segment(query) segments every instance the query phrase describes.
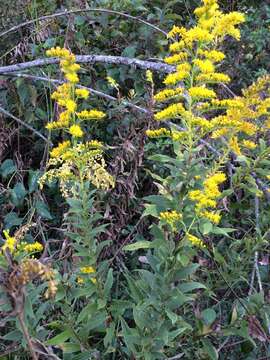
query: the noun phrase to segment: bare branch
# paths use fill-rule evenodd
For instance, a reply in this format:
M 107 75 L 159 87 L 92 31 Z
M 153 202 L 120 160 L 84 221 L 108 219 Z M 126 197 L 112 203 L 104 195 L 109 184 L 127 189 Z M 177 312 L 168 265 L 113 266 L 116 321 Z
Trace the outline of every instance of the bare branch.
M 129 19 L 142 23 L 147 26 L 150 27 L 166 36 L 167 36 L 167 32 L 152 24 L 144 20 L 137 17 L 132 16 L 128 14 L 117 11 L 101 8 L 91 8 L 87 9 L 80 9 L 68 10 L 49 15 L 44 16 L 31 20 L 22 23 L 14 26 L 0 34 L 0 38 L 8 34 L 24 27 L 30 25 L 39 21 L 65 16 L 69 16 L 70 14 L 74 14 L 92 12 L 98 12 L 112 14 L 122 16 Z
M 50 141 L 43 135 L 38 131 L 31 126 L 26 123 L 22 120 L 13 115 L 1 107 L 0 108 L 0 113 L 4 114 L 6 116 L 11 118 L 23 126 L 29 129 L 30 130 L 45 141 L 48 142 Z
M 6 73 L 8 74 L 3 73 L 3 75 L 14 77 L 24 78 L 33 80 L 49 82 L 55 84 L 60 85 L 64 83 L 64 81 L 59 80 L 46 77 L 36 76 L 28 74 L 20 73 Z M 115 101 L 119 102 L 119 99 L 117 98 L 102 92 L 94 89 L 90 87 L 83 86 L 78 84 L 77 87 L 86 89 L 90 91 L 90 93 L 97 95 L 99 97 L 106 99 L 110 101 Z M 151 114 L 151 112 L 145 108 L 141 107 L 130 102 L 124 99 L 121 102 L 121 104 L 134 109 L 140 112 L 147 114 Z
M 77 55 L 75 60 L 79 63 L 100 63 L 111 64 L 124 65 L 131 66 L 136 68 L 147 69 L 160 72 L 167 73 L 173 72 L 176 68 L 174 66 L 168 65 L 162 62 L 154 62 L 141 60 L 134 58 L 123 57 L 119 56 L 95 55 Z M 5 66 L 0 67 L 0 74 L 5 73 L 14 72 L 24 70 L 35 67 L 40 67 L 53 64 L 59 64 L 59 58 L 43 58 L 32 61 Z

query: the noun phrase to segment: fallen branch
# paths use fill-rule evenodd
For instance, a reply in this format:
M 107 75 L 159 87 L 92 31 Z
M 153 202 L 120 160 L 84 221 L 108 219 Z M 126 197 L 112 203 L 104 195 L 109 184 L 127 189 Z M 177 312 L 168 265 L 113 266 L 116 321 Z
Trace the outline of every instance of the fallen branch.
M 99 63 L 112 64 L 132 66 L 132 67 L 151 70 L 166 73 L 170 73 L 174 71 L 176 67 L 160 62 L 154 62 L 141 60 L 134 58 L 123 57 L 119 56 L 95 55 L 76 55 L 76 62 L 81 63 Z M 5 66 L 0 67 L 0 74 L 5 73 L 14 72 L 29 69 L 35 67 L 40 67 L 53 64 L 59 64 L 59 58 L 43 58 L 32 61 Z
M 59 17 L 68 16 L 72 14 L 84 13 L 91 12 L 98 12 L 112 14 L 122 16 L 129 19 L 142 23 L 147 26 L 152 28 L 157 31 L 162 33 L 163 35 L 167 36 L 167 32 L 152 24 L 144 20 L 137 17 L 132 16 L 128 14 L 113 10 L 101 8 L 91 8 L 87 9 L 80 9 L 68 10 L 61 12 L 56 13 L 49 15 L 39 17 L 32 20 L 27 21 L 20 24 L 16 25 L 5 31 L 0 34 L 0 38 L 10 33 L 15 31 L 32 24 L 36 23 L 40 21 L 51 19 Z
M 36 81 L 40 81 L 51 82 L 49 83 L 60 85 L 64 83 L 65 81 L 54 79 L 48 77 L 44 77 L 27 74 L 21 73 L 6 73 L 8 74 L 3 73 L 2 75 L 5 75 L 9 77 L 15 77 L 24 78 Z M 77 84 L 76 87 L 86 89 L 90 91 L 90 93 L 97 95 L 97 96 L 105 99 L 111 101 L 115 101 L 119 102 L 119 99 L 117 98 L 92 88 Z M 124 105 L 140 112 L 147 114 L 151 114 L 151 112 L 147 109 L 134 104 L 124 99 L 123 99 L 120 104 Z

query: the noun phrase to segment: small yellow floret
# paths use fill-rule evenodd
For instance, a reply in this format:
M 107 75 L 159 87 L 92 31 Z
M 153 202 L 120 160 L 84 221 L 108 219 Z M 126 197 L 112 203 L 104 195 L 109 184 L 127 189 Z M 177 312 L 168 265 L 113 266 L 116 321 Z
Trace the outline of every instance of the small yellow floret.
M 73 125 L 69 128 L 69 130 L 70 134 L 74 137 L 78 138 L 83 136 L 84 133 L 83 132 L 80 126 L 75 124 Z
M 75 91 L 75 95 L 81 98 L 86 99 L 88 98 L 90 93 L 89 90 L 85 89 L 81 88 L 83 89 L 76 89 Z

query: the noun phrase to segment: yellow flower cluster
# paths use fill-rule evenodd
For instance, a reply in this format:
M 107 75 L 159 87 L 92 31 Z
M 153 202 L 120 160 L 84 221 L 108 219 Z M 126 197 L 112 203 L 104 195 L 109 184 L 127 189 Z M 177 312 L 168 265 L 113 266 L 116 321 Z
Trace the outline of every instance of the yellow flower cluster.
M 74 125 L 71 125 L 69 129 L 69 133 L 75 138 L 78 138 L 83 137 L 84 134 L 80 126 L 76 124 L 72 124 Z
M 230 78 L 227 74 L 214 72 L 216 73 L 208 73 L 200 74 L 196 76 L 196 80 L 197 82 L 208 83 L 226 83 L 230 82 L 231 79 Z
M 52 298 L 55 296 L 57 289 L 57 281 L 55 277 L 55 271 L 48 266 L 43 264 L 38 260 L 34 259 L 25 259 L 20 266 L 20 271 L 18 272 L 17 279 L 22 285 L 25 285 L 38 277 L 43 281 L 47 281 L 47 289 L 45 293 L 45 298 Z
M 186 234 L 188 240 L 192 243 L 191 244 L 197 247 L 202 248 L 206 248 L 206 246 L 202 240 L 195 236 L 189 233 Z
M 61 143 L 59 143 L 57 147 L 53 148 L 51 152 L 50 153 L 51 158 L 57 158 L 63 155 L 71 145 L 71 142 L 68 140 Z
M 189 95 L 193 98 L 214 98 L 216 97 L 216 93 L 212 90 L 202 86 L 198 86 L 196 87 L 192 87 L 188 89 Z
M 243 140 L 242 142 L 242 146 L 248 149 L 252 150 L 256 148 L 257 146 L 258 145 L 254 142 L 250 140 Z
M 171 131 L 165 128 L 158 128 L 160 129 L 150 130 L 151 129 L 146 130 L 145 134 L 149 137 L 152 138 L 156 138 L 164 136 L 169 136 L 171 135 Z
M 60 188 L 64 196 L 70 195 L 71 184 L 78 177 L 82 180 L 90 180 L 93 185 L 104 190 L 114 186 L 114 179 L 105 169 L 106 165 L 102 153 L 103 144 L 95 139 L 85 143 L 78 143 L 78 140 L 84 136 L 84 132 L 81 126 L 81 122 L 88 120 L 97 120 L 104 119 L 105 113 L 96 109 L 86 109 L 78 112 L 78 99 L 87 99 L 90 93 L 89 90 L 83 87 L 75 88 L 75 84 L 79 82 L 79 78 L 77 73 L 81 67 L 75 63 L 75 56 L 68 50 L 57 47 L 47 51 L 47 55 L 59 57 L 61 70 L 64 74 L 67 82 L 59 86 L 56 91 L 52 94 L 51 98 L 57 102 L 64 110 L 60 112 L 58 119 L 47 124 L 46 128 L 51 130 L 56 129 L 64 129 L 67 134 L 71 135 L 70 140 L 65 140 L 52 149 L 50 153 L 50 160 L 47 166 L 47 171 L 39 180 L 40 187 L 43 187 L 44 183 L 57 178 L 60 182 Z
M 65 197 L 69 195 L 69 184 L 73 181 L 77 179 L 79 170 L 81 180 L 90 181 L 95 186 L 100 189 L 107 190 L 114 186 L 114 179 L 106 170 L 106 164 L 103 155 L 103 144 L 97 140 L 93 140 L 88 142 L 75 145 L 69 147 L 69 143 L 65 142 L 59 145 L 56 149 L 56 157 L 51 158 L 47 166 L 47 170 L 39 180 L 41 189 L 46 181 L 50 182 L 55 179 L 59 179 L 62 193 Z
M 199 55 L 207 59 L 212 61 L 213 63 L 220 62 L 225 58 L 225 54 L 223 52 L 216 50 L 210 50 L 198 49 L 198 55 Z
M 194 12 L 197 18 L 197 23 L 193 27 L 189 29 L 182 27 L 174 26 L 168 34 L 168 38 L 174 41 L 170 46 L 170 52 L 173 54 L 163 59 L 167 64 L 176 64 L 176 71 L 167 75 L 164 81 L 166 88 L 158 93 L 155 97 L 156 101 L 161 102 L 171 100 L 175 100 L 176 95 L 174 91 L 178 90 L 181 85 L 186 90 L 181 93 L 183 103 L 171 104 L 165 109 L 158 111 L 155 115 L 155 120 L 178 119 L 182 119 L 183 124 L 189 129 L 189 132 L 193 132 L 192 137 L 197 133 L 201 136 L 207 132 L 219 130 L 215 124 L 211 127 L 206 121 L 196 122 L 193 121 L 193 116 L 187 117 L 199 109 L 204 110 L 210 110 L 214 107 L 211 101 L 217 97 L 215 91 L 207 86 L 208 85 L 219 83 L 229 83 L 230 77 L 226 74 L 215 71 L 216 63 L 220 63 L 225 57 L 224 53 L 218 49 L 226 34 L 238 39 L 240 30 L 236 27 L 243 22 L 244 18 L 243 14 L 235 12 L 224 14 L 219 8 L 217 0 L 202 0 L 202 6 L 196 8 Z M 196 132 L 197 127 L 201 128 L 201 132 Z M 205 107 L 203 102 L 210 100 Z M 191 97 L 191 102 L 186 98 Z M 200 115 L 196 112 L 196 116 Z
M 177 96 L 179 96 L 183 94 L 184 90 L 183 88 L 179 87 L 175 89 L 165 89 L 157 93 L 154 97 L 154 99 L 158 102 L 163 102 L 167 100 L 169 100 Z
M 212 62 L 208 59 L 204 60 L 200 59 L 194 59 L 193 61 L 194 65 L 196 65 L 203 74 L 215 73 L 214 72 L 215 68 Z
M 74 84 L 79 82 L 79 78 L 77 74 L 80 68 L 80 65 L 75 62 L 76 60 L 75 55 L 71 53 L 68 49 L 57 47 L 56 48 L 52 48 L 46 51 L 46 55 L 50 57 L 57 57 L 61 60 L 60 63 L 61 69 L 65 76 L 65 77 L 69 82 Z
M 20 242 L 22 243 L 18 244 L 17 249 L 18 252 L 22 252 L 21 251 L 29 253 L 37 252 L 41 252 L 43 250 L 43 246 L 42 244 L 38 242 L 30 243 L 24 242 Z
M 184 79 L 188 77 L 189 76 L 189 72 L 184 70 L 179 70 L 179 71 L 167 75 L 163 82 L 164 82 L 165 85 L 174 85 L 180 82 Z
M 1 248 L 2 251 L 4 252 L 8 250 L 11 254 L 15 252 L 17 241 L 15 237 L 10 236 L 9 231 L 10 230 L 4 230 L 3 233 L 5 237 L 5 242 L 3 246 Z
M 223 99 L 225 100 L 212 99 L 208 109 L 212 106 L 215 108 L 224 108 L 226 111 L 224 115 L 220 115 L 211 119 L 212 131 L 211 137 L 216 139 L 217 138 L 228 135 L 228 145 L 230 149 L 240 156 L 241 152 L 241 147 L 252 150 L 256 148 L 256 144 L 250 139 L 245 139 L 241 141 L 242 135 L 253 136 L 257 133 L 261 132 L 262 133 L 268 130 L 268 124 L 266 119 L 270 116 L 270 101 L 269 92 L 270 76 L 265 76 L 260 78 L 244 91 L 242 97 L 236 97 L 233 99 Z M 261 127 L 258 126 L 258 122 L 261 122 Z
M 218 186 L 226 180 L 226 176 L 223 172 L 219 172 L 212 175 L 207 178 L 203 183 L 203 190 L 195 190 L 189 192 L 189 198 L 196 203 L 195 209 L 197 214 L 200 216 L 208 219 L 214 223 L 219 223 L 221 216 L 217 212 L 209 211 L 208 212 L 208 208 L 216 208 L 217 204 L 217 199 L 220 197 L 221 193 Z
M 171 225 L 172 229 L 175 230 L 176 230 L 176 223 L 182 219 L 182 214 L 174 210 L 170 210 L 172 211 L 168 211 L 160 212 L 159 216 L 160 220 L 162 220 Z
M 106 116 L 104 112 L 98 110 L 92 109 L 94 110 L 84 110 L 80 112 L 77 113 L 78 118 L 82 120 L 97 119 L 97 120 L 102 119 Z
M 238 142 L 238 138 L 235 136 L 234 136 L 230 138 L 229 143 L 229 148 L 237 155 L 241 155 L 241 150 Z
M 24 236 L 31 226 L 27 224 L 23 226 L 20 229 L 15 232 L 14 236 L 10 236 L 9 230 L 4 230 L 3 233 L 5 238 L 5 242 L 3 246 L 1 247 L 1 251 L 4 252 L 8 250 L 11 254 L 18 255 L 23 252 L 30 253 L 35 252 L 39 252 L 43 250 L 43 246 L 41 243 L 37 242 L 32 243 L 28 243 L 24 241 L 20 241 Z
M 168 107 L 161 111 L 156 114 L 155 115 L 155 119 L 159 121 L 161 120 L 172 119 L 173 119 L 180 116 L 185 110 L 185 109 L 182 103 L 176 103 L 178 104 L 173 104 L 168 106 Z
M 80 267 L 80 272 L 83 274 L 95 274 L 96 270 L 95 272 L 95 269 L 91 266 Z M 86 281 L 83 280 L 85 279 L 80 276 L 77 278 L 77 282 L 80 284 L 82 284 Z M 92 283 L 96 284 L 97 281 L 96 278 L 91 276 L 90 279 L 92 282 Z
M 84 88 L 78 88 L 80 89 L 75 89 L 75 95 L 80 98 L 86 99 L 88 98 L 90 94 L 89 90 L 88 90 Z
M 52 94 L 51 98 L 57 102 L 62 107 L 66 109 L 60 113 L 58 120 L 50 122 L 45 127 L 50 130 L 59 129 L 65 129 L 75 138 L 81 138 L 84 134 L 79 122 L 87 119 L 101 119 L 105 117 L 104 113 L 95 109 L 89 110 L 84 110 L 80 112 L 76 112 L 78 106 L 76 100 L 79 99 L 87 99 L 89 96 L 89 90 L 85 88 L 79 88 L 75 89 L 75 84 L 79 82 L 79 78 L 77 73 L 80 69 L 80 65 L 75 63 L 75 55 L 68 50 L 57 47 L 51 49 L 46 52 L 47 56 L 55 56 L 60 58 L 60 63 L 61 71 L 63 72 L 67 82 L 59 86 L 56 91 Z
M 171 65 L 173 64 L 177 64 L 182 62 L 183 61 L 187 60 L 188 56 L 188 53 L 186 52 L 180 52 L 171 56 L 167 57 L 164 58 L 164 62 Z

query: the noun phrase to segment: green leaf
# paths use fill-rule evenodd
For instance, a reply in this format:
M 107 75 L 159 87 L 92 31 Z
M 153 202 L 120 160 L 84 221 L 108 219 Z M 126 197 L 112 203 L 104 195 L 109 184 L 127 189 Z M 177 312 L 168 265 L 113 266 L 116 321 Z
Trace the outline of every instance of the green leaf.
M 180 280 L 185 279 L 190 275 L 194 273 L 199 267 L 200 265 L 195 263 L 191 265 L 190 265 L 183 269 L 176 271 L 173 278 L 173 281 L 177 281 Z
M 214 322 L 216 318 L 216 314 L 215 310 L 214 310 L 210 308 L 203 310 L 201 314 L 202 315 L 202 319 L 205 325 L 210 325 Z
M 46 342 L 47 345 L 58 345 L 62 344 L 67 340 L 71 338 L 73 334 L 72 334 L 71 330 L 66 330 L 61 333 L 57 335 L 51 339 Z
M 198 282 L 187 282 L 189 283 L 185 283 L 178 285 L 178 288 L 184 293 L 192 291 L 198 289 L 207 289 L 206 286 Z
M 212 344 L 208 339 L 204 339 L 203 341 L 202 339 L 203 347 L 204 351 L 205 351 L 211 360 L 218 360 L 218 353 L 214 346 Z
M 206 235 L 212 232 L 213 226 L 214 225 L 210 222 L 205 222 L 200 225 L 200 229 L 203 235 Z
M 51 219 L 53 218 L 48 208 L 47 203 L 46 205 L 43 201 L 37 200 L 35 204 L 35 208 L 38 214 L 44 219 L 52 220 Z
M 17 214 L 18 213 L 13 212 L 9 212 L 4 218 L 4 220 L 5 228 L 10 229 L 15 226 L 19 226 L 23 222 L 23 218 L 19 218 Z
M 9 175 L 13 173 L 17 170 L 16 166 L 13 161 L 14 160 L 8 159 L 7 159 L 1 164 L 0 169 L 0 174 L 1 174 L 3 178 L 5 178 Z
M 129 244 L 123 247 L 123 250 L 126 251 L 135 251 L 141 249 L 146 249 L 153 248 L 154 246 L 153 242 L 147 241 L 138 241 L 138 242 L 131 244 Z
M 107 348 L 113 341 L 115 336 L 115 332 L 116 324 L 113 322 L 111 322 L 109 327 L 106 330 L 106 334 L 103 340 L 104 344 L 105 347 Z
M 30 170 L 29 172 L 28 183 L 28 188 L 30 194 L 38 189 L 38 181 L 41 175 L 41 173 L 38 169 L 37 171 Z
M 215 226 L 211 232 L 214 234 L 219 235 L 223 235 L 229 237 L 231 237 L 228 234 L 237 230 L 233 228 L 222 228 Z
M 136 50 L 136 46 L 129 46 L 125 48 L 122 53 L 122 56 L 124 56 L 132 58 L 135 56 Z
M 10 190 L 10 194 L 12 203 L 16 206 L 21 206 L 23 203 L 25 197 L 27 193 L 27 192 L 25 188 L 23 183 L 17 183 L 14 187 L 14 188 Z
M 60 344 L 60 348 L 61 348 L 64 354 L 74 353 L 76 352 L 80 352 L 81 348 L 79 344 L 73 343 L 62 343 L 64 344 Z
M 109 295 L 112 287 L 113 285 L 113 270 L 111 269 L 109 269 L 106 280 L 104 287 L 104 294 L 105 298 L 108 298 Z
M 90 317 L 96 312 L 97 308 L 96 304 L 94 303 L 89 303 L 82 309 L 77 318 L 77 323 L 79 323 L 86 319 L 86 318 Z
M 159 213 L 158 209 L 157 211 L 157 206 L 154 204 L 145 204 L 145 209 L 142 215 L 142 217 L 146 217 L 146 216 L 150 215 L 154 217 L 158 217 Z

